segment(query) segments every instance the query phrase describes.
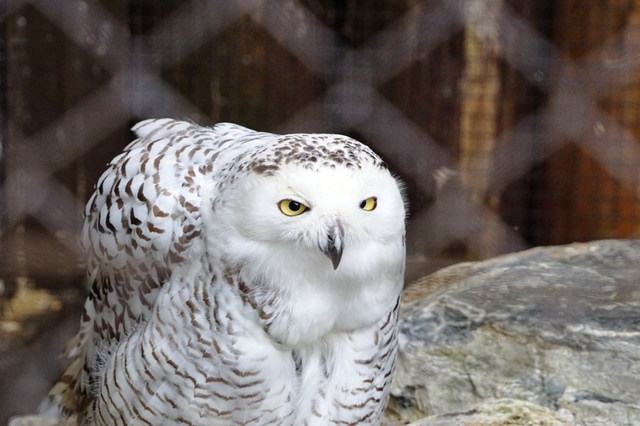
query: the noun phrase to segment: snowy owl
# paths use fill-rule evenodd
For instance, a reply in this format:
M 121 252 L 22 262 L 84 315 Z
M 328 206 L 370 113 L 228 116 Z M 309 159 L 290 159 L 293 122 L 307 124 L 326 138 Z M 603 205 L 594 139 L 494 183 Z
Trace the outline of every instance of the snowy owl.
M 257 132 L 226 122 L 207 129 L 184 121 L 157 119 L 140 122 L 133 129 L 139 137 L 108 165 L 86 207 L 83 240 L 93 287 L 84 307 L 80 331 L 66 349 L 72 363 L 50 395 L 68 413 L 76 413 L 79 425 L 159 425 L 163 424 L 210 425 L 330 425 L 379 424 L 386 403 L 397 350 L 397 322 L 405 259 L 405 207 L 400 185 L 374 151 L 349 137 L 331 134 L 274 134 Z

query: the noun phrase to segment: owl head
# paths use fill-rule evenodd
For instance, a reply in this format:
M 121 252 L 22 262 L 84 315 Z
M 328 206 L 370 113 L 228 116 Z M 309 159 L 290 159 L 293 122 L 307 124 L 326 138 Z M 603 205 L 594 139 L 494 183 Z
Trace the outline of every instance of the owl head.
M 366 266 L 371 262 L 385 263 L 385 258 L 395 258 L 388 249 L 403 249 L 405 206 L 400 183 L 393 177 L 382 160 L 366 146 L 346 136 L 323 134 L 296 134 L 274 137 L 272 143 L 236 159 L 229 175 L 234 174 L 233 182 L 221 188 L 217 210 L 231 240 L 238 244 L 229 251 L 241 257 L 251 254 L 253 259 L 267 256 L 294 268 L 335 273 L 354 273 L 360 270 L 372 270 Z

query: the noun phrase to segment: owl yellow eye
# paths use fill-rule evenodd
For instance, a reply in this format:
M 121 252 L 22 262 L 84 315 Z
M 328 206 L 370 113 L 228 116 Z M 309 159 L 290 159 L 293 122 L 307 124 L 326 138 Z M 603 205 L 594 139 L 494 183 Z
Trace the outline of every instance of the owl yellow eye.
M 370 197 L 365 200 L 363 200 L 360 204 L 360 208 L 366 211 L 370 211 L 374 210 L 377 206 L 377 198 L 375 197 Z
M 301 214 L 308 210 L 308 207 L 301 203 L 290 199 L 286 199 L 281 201 L 280 201 L 278 205 L 281 212 L 288 216 L 296 216 Z

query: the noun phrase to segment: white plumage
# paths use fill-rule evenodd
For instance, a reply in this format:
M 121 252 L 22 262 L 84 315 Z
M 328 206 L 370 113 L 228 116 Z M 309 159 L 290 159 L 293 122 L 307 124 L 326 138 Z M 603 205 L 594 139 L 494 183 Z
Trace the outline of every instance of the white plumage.
M 397 317 L 404 270 L 404 229 L 405 209 L 399 185 L 376 154 L 355 140 L 340 135 L 320 134 L 274 135 L 224 123 L 207 129 L 186 122 L 165 119 L 143 121 L 133 128 L 139 137 L 108 165 L 87 205 L 83 240 L 94 285 L 86 303 L 80 332 L 68 349 L 72 362 L 64 378 L 51 392 L 67 413 L 76 413 L 80 424 L 114 425 L 143 424 L 268 424 L 281 425 L 380 424 L 397 350 Z

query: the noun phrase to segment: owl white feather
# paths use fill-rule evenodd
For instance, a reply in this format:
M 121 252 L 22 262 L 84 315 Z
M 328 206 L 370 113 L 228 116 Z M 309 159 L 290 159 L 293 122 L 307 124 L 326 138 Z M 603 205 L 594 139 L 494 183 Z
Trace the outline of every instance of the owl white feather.
M 226 122 L 207 129 L 187 122 L 162 119 L 142 121 L 133 129 L 139 137 L 109 164 L 86 208 L 83 240 L 94 285 L 85 306 L 80 332 L 67 349 L 72 362 L 64 378 L 51 392 L 67 413 L 75 412 L 80 424 L 115 425 L 146 424 L 277 425 L 379 424 L 387 399 L 397 348 L 397 321 L 405 258 L 405 207 L 399 182 L 393 178 L 383 161 L 366 146 L 345 136 L 329 134 L 301 134 L 279 135 L 257 132 Z

